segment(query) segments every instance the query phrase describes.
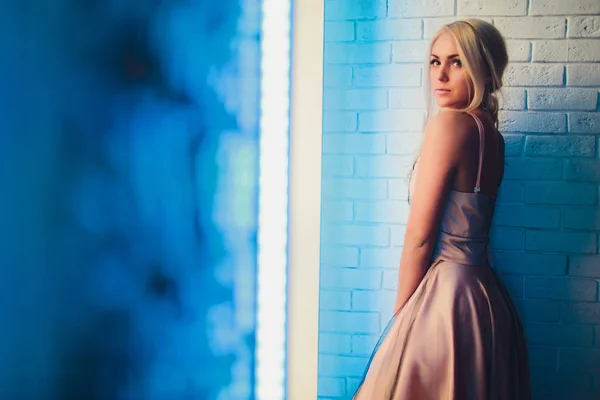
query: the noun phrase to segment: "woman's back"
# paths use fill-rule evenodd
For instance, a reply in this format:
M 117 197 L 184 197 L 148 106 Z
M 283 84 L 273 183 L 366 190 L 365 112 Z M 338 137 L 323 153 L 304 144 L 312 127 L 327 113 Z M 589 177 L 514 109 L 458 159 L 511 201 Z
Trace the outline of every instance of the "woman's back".
M 477 111 L 472 114 L 464 113 L 457 113 L 456 120 L 460 127 L 465 130 L 466 139 L 464 149 L 460 156 L 460 160 L 452 186 L 452 190 L 463 192 L 472 192 L 477 178 L 481 139 L 483 136 L 483 147 L 481 177 L 481 193 L 496 195 L 504 174 L 504 140 L 495 128 L 489 115 L 483 111 Z M 483 129 L 482 135 L 478 131 L 478 126 L 476 118 L 480 119 Z

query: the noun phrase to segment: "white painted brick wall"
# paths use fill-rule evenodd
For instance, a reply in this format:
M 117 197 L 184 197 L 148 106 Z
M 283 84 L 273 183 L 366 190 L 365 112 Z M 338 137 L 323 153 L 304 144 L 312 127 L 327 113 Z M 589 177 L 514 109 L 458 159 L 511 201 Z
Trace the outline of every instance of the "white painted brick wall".
M 355 389 L 371 351 L 390 316 L 397 286 L 398 266 L 408 212 L 406 178 L 413 153 L 420 143 L 420 125 L 423 119 L 423 64 L 429 40 L 442 25 L 462 16 L 475 16 L 495 24 L 506 37 L 510 61 L 505 77 L 500 120 L 506 143 L 507 165 L 492 232 L 495 265 L 523 317 L 529 344 L 534 399 L 600 399 L 600 251 L 600 149 L 600 0 L 325 0 L 325 40 L 324 93 L 322 270 L 319 377 L 319 399 L 348 399 Z

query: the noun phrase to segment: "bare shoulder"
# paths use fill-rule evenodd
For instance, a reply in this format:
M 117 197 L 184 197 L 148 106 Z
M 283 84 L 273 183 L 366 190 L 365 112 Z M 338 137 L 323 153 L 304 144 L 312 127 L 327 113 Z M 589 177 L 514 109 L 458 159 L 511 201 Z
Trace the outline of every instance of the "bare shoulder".
M 463 112 L 455 112 L 447 111 L 441 112 L 431 119 L 428 123 L 425 130 L 426 141 L 434 141 L 438 144 L 437 148 L 448 152 L 450 156 L 454 155 L 458 157 L 465 147 L 473 144 L 473 140 L 478 138 L 472 132 L 478 128 L 473 117 Z
M 449 111 L 445 112 L 442 112 L 433 117 L 428 123 L 426 129 L 426 133 L 430 133 L 437 136 L 447 136 L 453 140 L 461 139 L 455 135 L 468 137 L 475 127 L 476 130 L 476 124 L 472 116 L 463 112 L 456 112 Z

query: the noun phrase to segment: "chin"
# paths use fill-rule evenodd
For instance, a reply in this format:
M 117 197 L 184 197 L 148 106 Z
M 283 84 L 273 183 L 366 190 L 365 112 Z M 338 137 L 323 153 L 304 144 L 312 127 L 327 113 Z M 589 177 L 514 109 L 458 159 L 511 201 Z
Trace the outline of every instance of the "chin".
M 455 103 L 449 102 L 442 102 L 436 101 L 436 104 L 439 108 L 444 109 L 458 109 L 461 107 L 458 107 Z

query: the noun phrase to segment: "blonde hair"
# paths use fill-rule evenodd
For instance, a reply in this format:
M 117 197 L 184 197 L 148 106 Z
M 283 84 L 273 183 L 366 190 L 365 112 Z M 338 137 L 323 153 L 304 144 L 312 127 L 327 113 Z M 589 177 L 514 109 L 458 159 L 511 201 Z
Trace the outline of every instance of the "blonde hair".
M 481 108 L 490 113 L 496 128 L 498 127 L 498 103 L 497 94 L 503 85 L 502 78 L 508 62 L 508 56 L 504 39 L 498 30 L 490 23 L 477 19 L 464 19 L 453 22 L 442 27 L 431 41 L 430 50 L 441 35 L 447 33 L 453 38 L 459 50 L 459 55 L 469 79 L 467 81 L 470 98 L 470 103 L 463 109 L 456 111 L 471 112 Z M 431 115 L 432 102 L 430 88 L 426 87 L 429 107 L 428 114 Z M 427 78 L 425 87 L 430 85 Z
M 459 20 L 443 26 L 432 39 L 429 49 L 429 53 L 438 38 L 445 33 L 449 34 L 454 40 L 458 48 L 460 58 L 468 76 L 467 80 L 470 102 L 465 108 L 455 111 L 464 112 L 472 112 L 480 108 L 488 112 L 492 118 L 494 126 L 498 129 L 498 114 L 499 104 L 497 96 L 503 85 L 502 78 L 508 63 L 508 57 L 505 40 L 500 33 L 491 23 L 478 19 L 471 18 Z M 429 78 L 424 80 L 425 97 L 427 101 L 427 113 L 425 124 L 430 120 L 436 107 L 432 97 Z M 413 167 L 410 172 L 408 178 L 410 182 L 420 151 L 419 149 L 413 161 Z M 428 53 L 426 72 L 431 68 Z

